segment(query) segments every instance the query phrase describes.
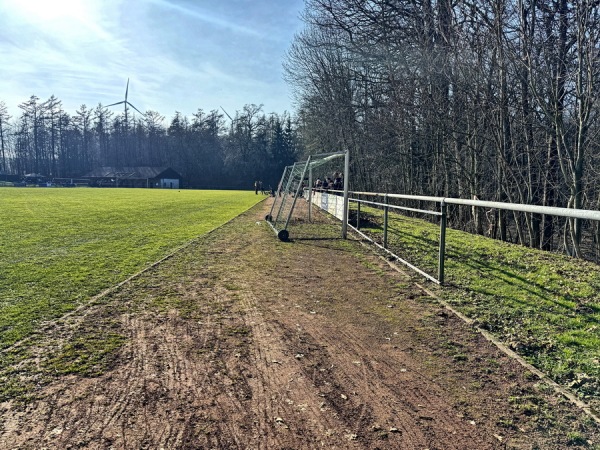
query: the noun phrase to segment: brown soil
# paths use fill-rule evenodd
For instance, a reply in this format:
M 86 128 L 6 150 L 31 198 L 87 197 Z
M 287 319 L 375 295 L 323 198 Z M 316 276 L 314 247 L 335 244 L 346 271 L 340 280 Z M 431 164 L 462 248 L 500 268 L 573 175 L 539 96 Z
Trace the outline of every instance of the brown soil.
M 65 362 L 65 342 L 94 335 L 119 334 L 126 339 L 117 352 L 105 355 L 88 374 L 32 374 L 38 382 L 28 401 L 12 401 L 0 405 L 0 448 L 5 449 L 315 449 L 522 449 L 593 448 L 600 435 L 595 424 L 467 326 L 416 288 L 408 275 L 392 270 L 387 263 L 355 241 L 341 241 L 325 226 L 312 229 L 323 233 L 320 239 L 297 238 L 288 243 L 279 242 L 263 219 L 270 206 L 267 201 L 202 239 L 109 296 L 48 328 L 47 348 L 36 349 L 35 365 L 41 369 L 50 367 L 43 359 Z

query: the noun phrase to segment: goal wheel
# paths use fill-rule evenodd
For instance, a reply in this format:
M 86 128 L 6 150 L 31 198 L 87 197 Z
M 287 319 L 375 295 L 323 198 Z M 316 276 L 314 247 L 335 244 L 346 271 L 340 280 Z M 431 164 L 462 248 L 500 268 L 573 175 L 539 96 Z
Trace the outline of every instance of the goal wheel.
M 289 236 L 289 232 L 288 231 L 284 229 L 285 230 L 280 230 L 278 233 L 278 238 L 282 241 L 288 241 Z
M 265 217 L 265 220 L 271 222 L 272 220 L 272 216 L 269 214 L 268 213 Z

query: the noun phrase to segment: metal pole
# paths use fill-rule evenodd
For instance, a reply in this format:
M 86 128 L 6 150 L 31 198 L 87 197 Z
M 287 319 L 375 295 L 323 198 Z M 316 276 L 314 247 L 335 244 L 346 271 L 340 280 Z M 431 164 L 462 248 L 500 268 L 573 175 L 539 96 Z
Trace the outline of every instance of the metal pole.
M 447 206 L 445 202 L 441 202 L 441 209 L 440 232 L 439 250 L 438 273 L 438 281 L 442 286 L 444 282 L 444 273 L 445 251 L 446 223 L 447 221 Z
M 356 225 L 356 229 L 359 230 L 360 230 L 360 212 L 361 206 L 360 199 L 360 195 L 356 195 L 357 199 L 357 206 Z
M 347 149 L 345 152 L 344 177 L 344 199 L 342 225 L 342 238 L 347 239 L 348 216 L 349 204 L 349 152 Z
M 383 247 L 386 248 L 388 247 L 388 215 L 389 209 L 387 205 L 388 205 L 388 196 L 389 195 L 385 194 L 384 199 L 385 206 L 384 207 L 384 218 L 383 229 Z
M 313 181 L 313 174 L 312 165 L 309 169 L 309 173 L 308 194 L 308 221 L 311 222 L 312 220 L 312 203 Z

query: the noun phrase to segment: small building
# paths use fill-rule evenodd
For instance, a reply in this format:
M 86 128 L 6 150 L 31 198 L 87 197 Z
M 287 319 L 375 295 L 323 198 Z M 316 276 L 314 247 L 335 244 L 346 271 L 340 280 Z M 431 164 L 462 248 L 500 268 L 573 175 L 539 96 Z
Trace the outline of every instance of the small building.
M 180 174 L 173 169 L 168 167 L 151 167 L 143 166 L 141 167 L 100 167 L 90 172 L 83 177 L 89 180 L 89 185 L 99 187 L 118 187 L 178 189 L 182 187 L 182 178 Z

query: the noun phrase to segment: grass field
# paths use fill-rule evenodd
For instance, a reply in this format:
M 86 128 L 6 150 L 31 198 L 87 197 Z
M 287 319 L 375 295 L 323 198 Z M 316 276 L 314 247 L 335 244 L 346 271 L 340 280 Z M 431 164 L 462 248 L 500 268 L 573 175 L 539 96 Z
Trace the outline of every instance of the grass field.
M 41 322 L 62 316 L 104 289 L 114 285 L 168 254 L 178 247 L 228 221 L 264 198 L 251 192 L 123 189 L 94 189 L 0 188 L 0 351 L 26 337 L 36 330 Z
M 454 230 L 448 230 L 446 241 L 446 287 L 437 290 L 438 294 L 467 316 L 475 320 L 478 326 L 491 332 L 536 366 L 558 382 L 573 389 L 582 397 L 600 406 L 600 285 L 599 266 L 593 263 L 579 260 L 563 255 L 528 248 Z M 391 249 L 398 255 L 431 274 L 437 275 L 439 227 L 428 222 L 390 213 L 388 241 Z M 381 238 L 382 211 L 363 207 L 361 217 L 368 220 L 360 229 Z

